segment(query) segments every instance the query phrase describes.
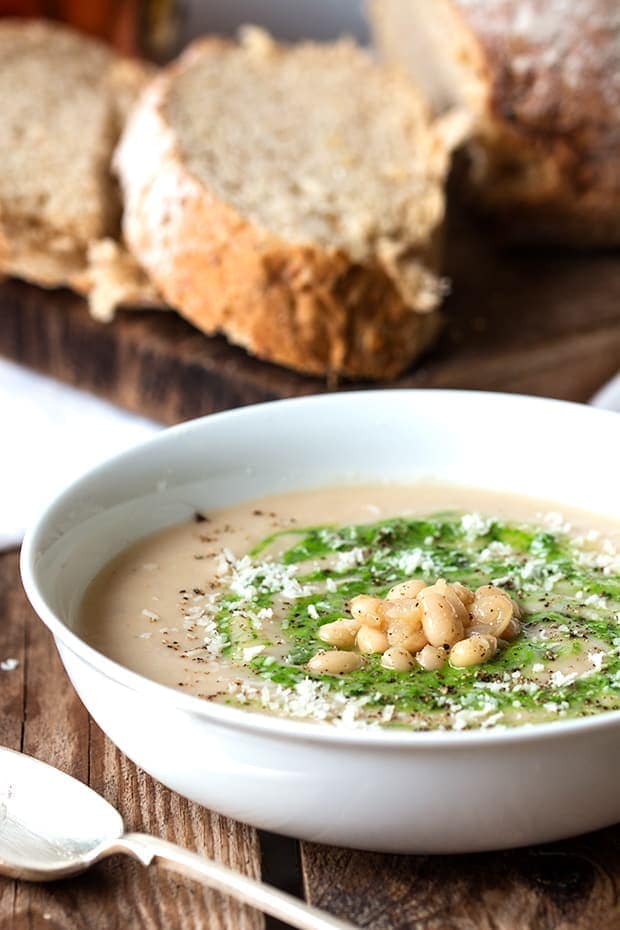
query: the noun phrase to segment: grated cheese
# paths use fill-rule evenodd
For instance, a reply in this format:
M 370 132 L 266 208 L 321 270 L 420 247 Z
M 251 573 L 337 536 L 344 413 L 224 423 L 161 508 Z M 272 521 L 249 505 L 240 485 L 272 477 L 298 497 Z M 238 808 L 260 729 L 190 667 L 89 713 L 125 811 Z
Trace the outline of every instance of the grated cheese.
M 161 618 L 159 614 L 147 608 L 146 608 L 141 611 L 142 616 L 152 621 L 159 621 Z

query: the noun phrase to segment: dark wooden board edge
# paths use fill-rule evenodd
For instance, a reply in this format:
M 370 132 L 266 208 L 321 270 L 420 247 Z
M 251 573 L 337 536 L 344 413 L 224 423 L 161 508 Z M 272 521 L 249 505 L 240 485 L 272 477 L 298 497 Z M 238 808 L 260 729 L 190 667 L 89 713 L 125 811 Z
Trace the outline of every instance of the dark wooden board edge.
M 0 284 L 0 353 L 31 368 L 97 394 L 135 412 L 168 423 L 247 404 L 335 390 L 443 387 L 530 393 L 585 402 L 620 366 L 620 256 L 615 253 L 576 253 L 557 251 L 504 251 L 466 217 L 456 215 L 449 226 L 445 269 L 453 285 L 443 312 L 445 327 L 438 344 L 409 372 L 391 383 L 353 383 L 329 384 L 323 379 L 305 376 L 256 359 L 218 337 L 204 337 L 172 312 L 120 311 L 112 324 L 99 324 L 89 317 L 84 300 L 66 291 L 44 291 L 26 283 L 8 280 Z

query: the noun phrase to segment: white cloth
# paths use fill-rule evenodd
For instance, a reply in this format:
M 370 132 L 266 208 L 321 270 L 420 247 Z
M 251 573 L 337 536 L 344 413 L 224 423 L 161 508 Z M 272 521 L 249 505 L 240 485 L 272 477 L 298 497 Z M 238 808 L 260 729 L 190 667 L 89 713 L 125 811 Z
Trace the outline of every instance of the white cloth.
M 620 412 L 620 372 L 602 387 L 592 398 L 589 402 L 594 406 Z
M 0 359 L 0 551 L 16 546 L 20 543 L 26 528 L 33 523 L 44 506 L 66 485 L 98 463 L 154 434 L 160 427 L 153 422 L 124 412 L 110 404 L 4 360 Z

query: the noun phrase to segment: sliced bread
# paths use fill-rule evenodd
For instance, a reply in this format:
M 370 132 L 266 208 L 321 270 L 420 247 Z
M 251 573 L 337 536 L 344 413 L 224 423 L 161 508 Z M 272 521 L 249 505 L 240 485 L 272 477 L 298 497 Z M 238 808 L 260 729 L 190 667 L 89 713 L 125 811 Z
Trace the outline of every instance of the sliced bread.
M 94 243 L 110 238 L 119 247 L 121 206 L 118 188 L 110 168 L 110 158 L 131 103 L 151 72 L 138 63 L 122 59 L 102 43 L 83 36 L 63 26 L 45 21 L 0 20 L 0 239 L 5 245 L 0 254 L 0 272 L 22 277 L 49 288 L 65 284 L 87 294 L 95 294 L 102 275 L 94 281 L 88 254 Z M 154 300 L 155 291 L 137 267 L 135 273 L 141 282 L 140 299 Z M 108 316 L 111 308 L 103 292 L 98 294 L 99 315 Z M 115 300 L 124 297 L 117 288 Z
M 438 109 L 457 104 L 469 107 L 473 128 L 468 145 L 470 187 L 478 204 L 497 217 L 510 237 L 530 241 L 538 239 L 581 246 L 620 244 L 620 12 L 617 0 L 405 0 L 371 0 L 369 8 L 377 44 L 386 62 L 407 67 Z
M 420 95 L 403 74 L 378 67 L 369 55 L 351 42 L 282 46 L 254 27 L 244 29 L 239 44 L 212 38 L 198 41 L 148 86 L 128 122 L 114 160 L 126 201 L 123 225 L 126 242 L 168 302 L 206 334 L 220 332 L 255 355 L 310 373 L 376 378 L 398 375 L 429 343 L 437 331 L 442 284 L 438 272 L 440 232 L 444 215 L 444 181 L 450 157 L 446 132 L 432 124 Z

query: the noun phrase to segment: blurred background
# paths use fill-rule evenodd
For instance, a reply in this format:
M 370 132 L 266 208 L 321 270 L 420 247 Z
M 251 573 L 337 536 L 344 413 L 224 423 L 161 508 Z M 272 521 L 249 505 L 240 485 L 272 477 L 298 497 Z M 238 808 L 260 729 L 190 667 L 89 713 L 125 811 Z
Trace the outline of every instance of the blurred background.
M 259 23 L 279 38 L 286 39 L 304 38 L 326 39 L 346 33 L 366 44 L 369 40 L 369 30 L 363 14 L 363 0 L 218 0 L 118 0 L 91 0 L 85 3 L 78 0 L 0 0 L 0 14 L 15 16 L 37 16 L 66 21 L 88 33 L 104 37 L 126 53 L 142 53 L 156 60 L 164 60 L 176 53 L 194 36 L 206 31 L 227 34 L 233 34 L 241 22 Z

